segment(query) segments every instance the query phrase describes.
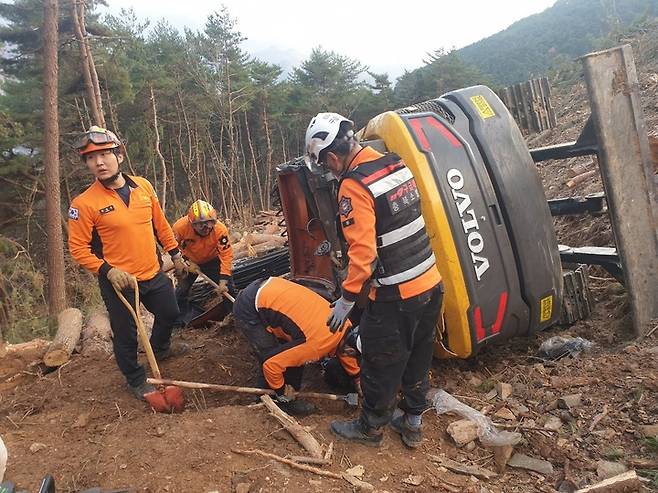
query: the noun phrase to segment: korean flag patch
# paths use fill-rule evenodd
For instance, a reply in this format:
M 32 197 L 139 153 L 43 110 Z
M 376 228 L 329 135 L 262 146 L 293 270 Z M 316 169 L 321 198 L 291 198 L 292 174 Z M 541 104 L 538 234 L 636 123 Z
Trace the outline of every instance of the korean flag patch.
M 77 208 L 71 207 L 70 207 L 68 211 L 68 215 L 69 219 L 74 220 L 78 220 L 79 218 L 79 211 Z

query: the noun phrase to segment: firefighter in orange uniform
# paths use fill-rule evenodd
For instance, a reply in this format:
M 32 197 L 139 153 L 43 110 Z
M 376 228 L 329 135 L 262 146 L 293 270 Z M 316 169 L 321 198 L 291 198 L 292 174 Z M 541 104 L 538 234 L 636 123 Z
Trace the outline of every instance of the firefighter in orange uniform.
M 171 346 L 171 330 L 178 313 L 173 286 L 169 278 L 161 270 L 157 242 L 172 256 L 177 273 L 182 276 L 185 266 L 172 230 L 165 217 L 152 186 L 145 178 L 126 175 L 119 170 L 124 158 L 123 145 L 112 131 L 94 126 L 77 139 L 75 146 L 87 167 L 95 178 L 94 183 L 72 201 L 68 212 L 69 238 L 68 242 L 71 255 L 82 267 L 97 275 L 101 294 L 108 311 L 113 337 L 113 348 L 117 365 L 125 377 L 133 394 L 140 398 L 156 389 L 147 383 L 144 369 L 137 361 L 137 338 L 135 322 L 114 289 L 121 291 L 128 301 L 134 303 L 133 281 L 137 280 L 141 302 L 155 317 L 150 341 L 157 359 L 161 360 L 182 352 L 186 349 L 184 345 Z
M 283 278 L 271 277 L 253 282 L 240 292 L 235 301 L 233 312 L 239 327 L 251 344 L 261 365 L 262 373 L 259 377 L 259 385 L 268 387 L 276 391 L 275 398 L 280 407 L 291 414 L 304 415 L 313 411 L 313 406 L 299 399 L 291 398 L 301 386 L 304 364 L 315 361 L 334 356 L 340 365 L 329 365 L 333 372 L 339 372 L 343 375 L 333 375 L 326 379 L 334 382 L 348 378 L 352 380 L 352 390 L 359 390 L 359 367 L 356 357 L 357 338 L 346 335 L 356 336 L 358 332 L 347 321 L 345 333 L 328 332 L 326 322 L 331 310 L 328 302 L 310 289 Z M 344 346 L 349 342 L 350 348 Z
M 383 155 L 369 147 L 361 147 L 354 134 L 353 122 L 335 113 L 321 113 L 311 120 L 306 133 L 306 162 L 310 167 L 319 165 L 331 171 L 340 181 L 338 193 L 338 213 L 342 231 L 348 246 L 348 272 L 342 286 L 342 296 L 332 304 L 332 311 L 327 323 L 331 332 L 342 329 L 361 291 L 370 283 L 369 299 L 359 323 L 362 348 L 361 383 L 364 398 L 362 412 L 357 420 L 331 422 L 331 430 L 339 437 L 378 447 L 382 440 L 382 427 L 389 423 L 408 447 L 418 447 L 421 442 L 421 414 L 427 407 L 426 393 L 429 388 L 429 371 L 433 354 L 433 344 L 442 302 L 442 286 L 420 208 L 420 198 L 414 178 L 399 156 L 392 153 Z M 396 397 L 400 389 L 403 394 L 395 409 Z
M 212 205 L 202 200 L 197 200 L 191 206 L 187 214 L 176 221 L 173 226 L 174 233 L 185 258 L 195 263 L 202 272 L 218 284 L 217 293 L 220 297 L 226 292 L 233 294 L 234 290 L 231 281 L 233 252 L 227 227 L 218 219 L 216 211 Z M 188 321 L 186 315 L 189 311 L 188 300 L 188 293 L 197 276 L 192 271 L 184 277 L 180 278 L 176 290 L 176 297 L 181 315 L 175 325 L 182 327 Z

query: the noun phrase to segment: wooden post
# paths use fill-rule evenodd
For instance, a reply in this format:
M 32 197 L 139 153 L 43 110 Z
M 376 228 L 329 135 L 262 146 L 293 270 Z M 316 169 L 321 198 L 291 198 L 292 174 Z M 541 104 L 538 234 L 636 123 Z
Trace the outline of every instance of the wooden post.
M 652 318 L 658 318 L 658 205 L 646 129 L 639 92 L 639 86 L 631 46 L 623 46 L 586 55 L 582 59 L 594 126 L 599 146 L 598 158 L 617 247 L 621 257 L 626 285 L 631 303 L 634 330 L 637 337 L 645 334 Z

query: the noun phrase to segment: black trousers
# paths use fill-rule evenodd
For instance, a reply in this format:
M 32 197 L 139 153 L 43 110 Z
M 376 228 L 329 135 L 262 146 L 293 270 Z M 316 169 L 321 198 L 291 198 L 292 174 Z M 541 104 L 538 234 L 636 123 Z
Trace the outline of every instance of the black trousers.
M 393 302 L 376 302 L 370 301 L 361 318 L 360 331 L 362 346 L 361 375 L 361 384 L 364 396 L 362 419 L 370 428 L 378 428 L 388 423 L 392 416 L 398 391 L 402 391 L 402 397 L 398 405 L 404 412 L 419 416 L 427 407 L 426 394 L 429 389 L 429 371 L 432 361 L 437 322 L 440 312 L 443 294 L 442 284 L 432 290 L 410 299 Z
M 174 325 L 177 327 L 184 327 L 190 320 L 203 313 L 203 309 L 199 308 L 195 309 L 191 306 L 188 300 L 189 291 L 199 275 L 193 273 L 189 273 L 183 279 L 178 282 L 175 291 L 176 300 L 180 313 Z M 200 270 L 207 276 L 215 282 L 219 284 L 220 278 L 219 270 L 220 266 L 218 257 L 199 265 Z M 228 285 L 230 294 L 235 296 L 236 292 L 232 279 L 229 279 Z M 226 299 L 222 302 L 227 305 L 227 311 L 231 311 L 231 303 Z
M 258 290 L 266 279 L 260 279 L 249 284 L 240 294 L 235 303 L 233 312 L 238 328 L 244 335 L 249 342 L 255 355 L 259 362 L 259 373 L 257 377 L 257 386 L 267 388 L 268 386 L 262 372 L 263 363 L 277 354 L 301 343 L 303 341 L 294 341 L 288 342 L 277 338 L 270 332 L 266 330 L 266 326 L 255 307 L 255 298 Z M 296 391 L 301 388 L 304 366 L 287 368 L 284 374 L 285 383 L 291 385 Z
M 118 366 L 129 384 L 135 386 L 144 382 L 146 377 L 144 367 L 138 363 L 137 355 L 138 343 L 136 326 L 133 317 L 118 297 L 111 284 L 104 276 L 99 276 L 99 283 L 101 295 L 108 311 L 113 337 L 113 346 L 115 358 Z M 151 280 L 137 282 L 139 286 L 140 301 L 155 317 L 150 341 L 155 353 L 167 350 L 170 346 L 171 329 L 179 314 L 171 280 L 161 271 Z M 122 294 L 134 308 L 134 289 L 125 289 Z

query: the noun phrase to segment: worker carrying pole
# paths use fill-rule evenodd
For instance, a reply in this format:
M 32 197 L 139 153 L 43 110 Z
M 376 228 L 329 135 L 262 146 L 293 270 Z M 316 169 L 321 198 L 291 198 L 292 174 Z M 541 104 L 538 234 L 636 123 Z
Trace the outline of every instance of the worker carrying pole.
M 221 297 L 225 292 L 235 297 L 235 289 L 231 280 L 233 255 L 228 229 L 225 224 L 218 220 L 217 212 L 211 204 L 202 200 L 196 200 L 190 207 L 187 215 L 180 218 L 173 224 L 173 230 L 183 255 L 187 260 L 196 264 L 182 277 L 178 279 L 176 294 L 180 315 L 174 327 L 183 327 L 194 315 L 189 313 L 188 296 L 190 289 L 197 277 L 195 273 L 199 270 L 218 285 L 216 289 L 217 295 Z M 223 303 L 230 303 L 227 299 Z
M 429 377 L 436 327 L 442 304 L 442 284 L 421 212 L 419 192 L 413 176 L 400 157 L 392 153 L 383 155 L 370 147 L 361 147 L 354 133 L 353 122 L 336 113 L 320 113 L 309 123 L 305 138 L 306 149 L 305 160 L 309 167 L 320 166 L 332 172 L 340 181 L 338 193 L 338 212 L 342 233 L 348 245 L 348 268 L 340 298 L 334 302 L 327 324 L 332 333 L 342 330 L 362 290 L 370 282 L 369 300 L 359 324 L 362 347 L 361 384 L 364 398 L 362 412 L 357 420 L 331 422 L 331 431 L 342 438 L 376 446 L 382 442 L 382 427 L 389 423 L 408 447 L 418 447 L 421 442 L 421 415 L 427 406 L 426 393 L 429 387 Z M 396 398 L 401 387 L 402 397 L 394 411 Z
M 115 359 L 133 394 L 140 399 L 156 390 L 146 382 L 145 370 L 137 361 L 137 329 L 133 317 L 117 296 L 116 288 L 134 305 L 133 281 L 137 279 L 140 298 L 145 307 L 155 315 L 150 341 L 156 358 L 160 360 L 185 352 L 185 344 L 171 345 L 172 326 L 179 313 L 171 280 L 161 270 L 156 241 L 171 255 L 178 275 L 183 275 L 186 268 L 171 228 L 165 217 L 151 183 L 143 177 L 130 176 L 121 172 L 120 167 L 125 155 L 123 145 L 113 132 L 93 125 L 89 130 L 80 136 L 75 143 L 81 159 L 95 179 L 92 185 L 72 200 L 68 213 L 69 238 L 68 243 L 70 252 L 75 261 L 97 276 L 101 294 L 109 314 Z
M 342 385 L 342 391 L 360 391 L 358 355 L 358 332 L 348 321 L 344 333 L 327 331 L 326 320 L 330 313 L 329 302 L 310 289 L 283 278 L 271 277 L 254 281 L 239 293 L 235 301 L 233 313 L 238 327 L 249 341 L 260 364 L 257 386 L 276 390 L 275 402 L 286 412 L 296 415 L 310 414 L 314 409 L 310 403 L 294 398 L 295 391 L 299 391 L 302 383 L 304 364 L 331 358 L 324 366 L 325 380 L 332 386 Z

